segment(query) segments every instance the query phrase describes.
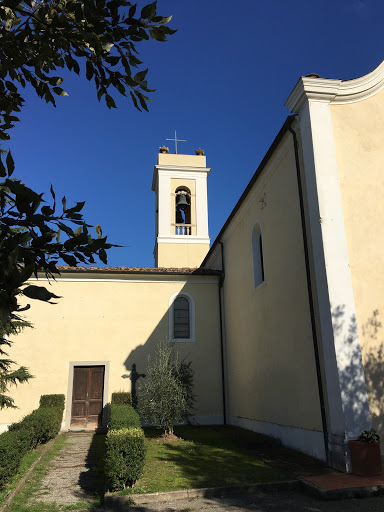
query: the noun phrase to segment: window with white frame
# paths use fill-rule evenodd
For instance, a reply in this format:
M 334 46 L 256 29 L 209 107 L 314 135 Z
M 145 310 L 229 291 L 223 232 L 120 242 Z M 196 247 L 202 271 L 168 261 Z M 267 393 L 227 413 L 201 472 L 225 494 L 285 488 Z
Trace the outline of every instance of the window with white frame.
M 256 222 L 253 228 L 252 235 L 252 247 L 253 267 L 254 283 L 254 287 L 257 288 L 265 279 L 264 272 L 263 249 L 262 236 L 260 223 Z
M 195 311 L 194 300 L 192 296 L 184 291 L 173 295 L 170 300 L 169 331 L 169 339 L 172 341 L 195 341 Z

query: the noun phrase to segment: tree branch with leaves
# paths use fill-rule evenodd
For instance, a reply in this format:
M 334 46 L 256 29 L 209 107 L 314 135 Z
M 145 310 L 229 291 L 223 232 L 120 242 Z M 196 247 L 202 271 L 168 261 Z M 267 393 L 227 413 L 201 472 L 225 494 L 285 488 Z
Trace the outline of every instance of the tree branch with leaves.
M 68 94 L 61 86 L 63 79 L 56 75 L 58 70 L 65 68 L 78 74 L 85 72 L 86 79 L 94 81 L 99 102 L 103 96 L 108 108 L 117 108 L 110 89 L 124 96 L 129 95 L 136 108 L 147 110 L 148 93 L 154 92 L 148 86 L 146 78 L 148 69 L 138 69 L 142 64 L 138 57 L 137 44 L 147 40 L 166 41 L 167 36 L 176 32 L 167 26 L 171 18 L 157 15 L 157 2 L 152 3 L 143 7 L 138 14 L 137 4 L 122 0 L 23 0 L 3 0 L 0 5 L 0 140 L 8 140 L 10 130 L 18 119 L 17 115 L 25 101 L 20 93 L 27 85 L 31 86 L 40 98 L 55 106 L 55 95 L 64 96 Z
M 61 87 L 63 80 L 59 75 L 61 69 L 67 69 L 79 75 L 85 73 L 86 79 L 94 82 L 98 100 L 104 99 L 108 108 L 116 108 L 112 90 L 130 98 L 136 108 L 147 110 L 148 94 L 152 92 L 146 80 L 148 69 L 141 69 L 142 63 L 137 56 L 139 43 L 150 40 L 163 41 L 176 31 L 166 26 L 172 17 L 158 16 L 156 1 L 138 10 L 137 5 L 125 0 L 12 0 L 1 0 L 0 5 L 0 142 L 9 140 L 12 129 L 25 102 L 22 93 L 25 88 L 33 89 L 39 97 L 56 107 L 55 96 L 68 96 L 67 92 Z M 51 198 L 48 203 L 41 193 L 37 193 L 13 176 L 15 165 L 11 152 L 0 148 L 0 292 L 0 408 L 14 406 L 13 400 L 6 395 L 10 385 L 25 382 L 32 376 L 25 367 L 16 368 L 4 349 L 13 342 L 9 339 L 29 324 L 19 314 L 30 306 L 22 307 L 19 302 L 21 296 L 49 302 L 58 297 L 43 286 L 26 284 L 29 279 L 41 272 L 49 279 L 60 273 L 56 265 L 62 260 L 70 266 L 95 263 L 95 257 L 107 264 L 107 252 L 112 246 L 103 235 L 100 225 L 96 225 L 96 237 L 92 236 L 81 212 L 84 206 L 83 201 L 67 209 L 66 197 L 62 199 L 62 212 L 58 211 L 54 189 L 50 189 Z

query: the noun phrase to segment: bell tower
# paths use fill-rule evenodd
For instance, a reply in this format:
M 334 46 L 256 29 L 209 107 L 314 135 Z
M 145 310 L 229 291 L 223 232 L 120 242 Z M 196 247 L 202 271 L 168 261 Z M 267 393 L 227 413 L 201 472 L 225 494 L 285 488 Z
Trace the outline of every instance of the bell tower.
M 206 167 L 206 158 L 203 150 L 196 150 L 196 155 L 168 154 L 168 148 L 163 147 L 159 149 L 158 162 L 155 166 L 152 187 L 156 194 L 156 240 L 154 252 L 156 267 L 180 268 L 185 267 L 192 268 L 200 266 L 209 249 L 207 190 L 207 179 L 210 169 Z

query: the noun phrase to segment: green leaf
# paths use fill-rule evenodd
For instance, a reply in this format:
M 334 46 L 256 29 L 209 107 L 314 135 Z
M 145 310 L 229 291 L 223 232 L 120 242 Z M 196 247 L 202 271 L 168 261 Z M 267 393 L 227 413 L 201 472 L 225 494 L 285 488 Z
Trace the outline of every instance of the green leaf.
M 94 69 L 90 61 L 88 59 L 86 62 L 86 78 L 89 80 L 91 80 L 94 74 Z
M 51 207 L 47 206 L 43 206 L 41 209 L 41 213 L 44 215 L 49 216 L 51 216 L 54 212 Z
M 6 163 L 8 170 L 8 176 L 9 178 L 12 174 L 15 168 L 14 160 L 10 151 L 8 151 L 6 159 Z
M 101 98 L 106 92 L 107 91 L 103 88 L 100 88 L 97 93 L 97 97 L 99 102 L 100 102 Z
M 137 8 L 137 4 L 133 4 L 129 9 L 129 15 L 128 13 L 129 18 L 133 18 L 133 17 L 135 14 Z
M 102 249 L 100 249 L 98 254 L 101 261 L 105 264 L 107 264 L 107 255 L 105 250 L 101 248 Z
M 113 99 L 110 95 L 106 94 L 105 98 L 107 106 L 109 109 L 112 108 L 117 108 L 115 103 Z
M 68 254 L 62 253 L 60 253 L 60 255 L 64 262 L 68 265 L 72 267 L 75 267 L 77 264 L 77 259 L 73 256 Z
M 133 103 L 136 109 L 140 111 L 141 111 L 141 110 L 137 102 L 137 100 L 134 94 L 130 91 L 130 95 Z
M 134 77 L 134 80 L 138 83 L 142 83 L 145 78 L 148 72 L 148 69 L 141 71 L 137 73 Z
M 63 78 L 57 77 L 50 77 L 49 80 L 48 79 L 50 85 L 55 86 L 59 86 L 64 80 Z
M 160 25 L 166 24 L 170 22 L 172 18 L 172 16 L 167 16 L 169 17 L 162 17 L 162 19 L 157 23 L 162 24 Z
M 145 99 L 148 99 L 141 94 L 138 95 L 140 103 L 144 110 L 147 110 L 145 111 L 149 112 Z
M 77 202 L 75 206 L 71 208 L 66 210 L 66 214 L 69 216 L 72 214 L 79 212 L 82 210 L 85 204 L 85 201 L 81 201 L 83 202 Z
M 62 199 L 63 210 L 64 214 L 66 211 L 66 198 L 64 195 Z
M 53 87 L 53 91 L 56 92 L 54 93 L 60 96 L 68 96 L 68 93 L 63 89 L 59 87 Z
M 109 43 L 107 44 L 103 44 L 102 47 L 105 52 L 110 52 L 111 48 L 115 45 L 113 44 L 109 44 Z
M 143 7 L 143 8 L 141 11 L 141 18 L 146 19 L 154 17 L 156 14 L 156 6 L 157 2 L 155 0 L 154 2 Z
M 1 153 L 0 155 L 0 177 L 6 177 L 7 175 L 6 169 L 3 163 L 1 157 Z

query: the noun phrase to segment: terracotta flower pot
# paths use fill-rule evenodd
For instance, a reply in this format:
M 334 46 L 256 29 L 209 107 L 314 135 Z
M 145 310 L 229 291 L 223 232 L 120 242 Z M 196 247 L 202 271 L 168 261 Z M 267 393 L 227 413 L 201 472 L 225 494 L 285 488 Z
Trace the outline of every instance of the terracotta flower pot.
M 377 476 L 383 474 L 380 447 L 380 441 L 372 443 L 365 442 L 354 440 L 350 440 L 349 444 L 351 456 L 352 468 L 352 473 L 361 476 Z

